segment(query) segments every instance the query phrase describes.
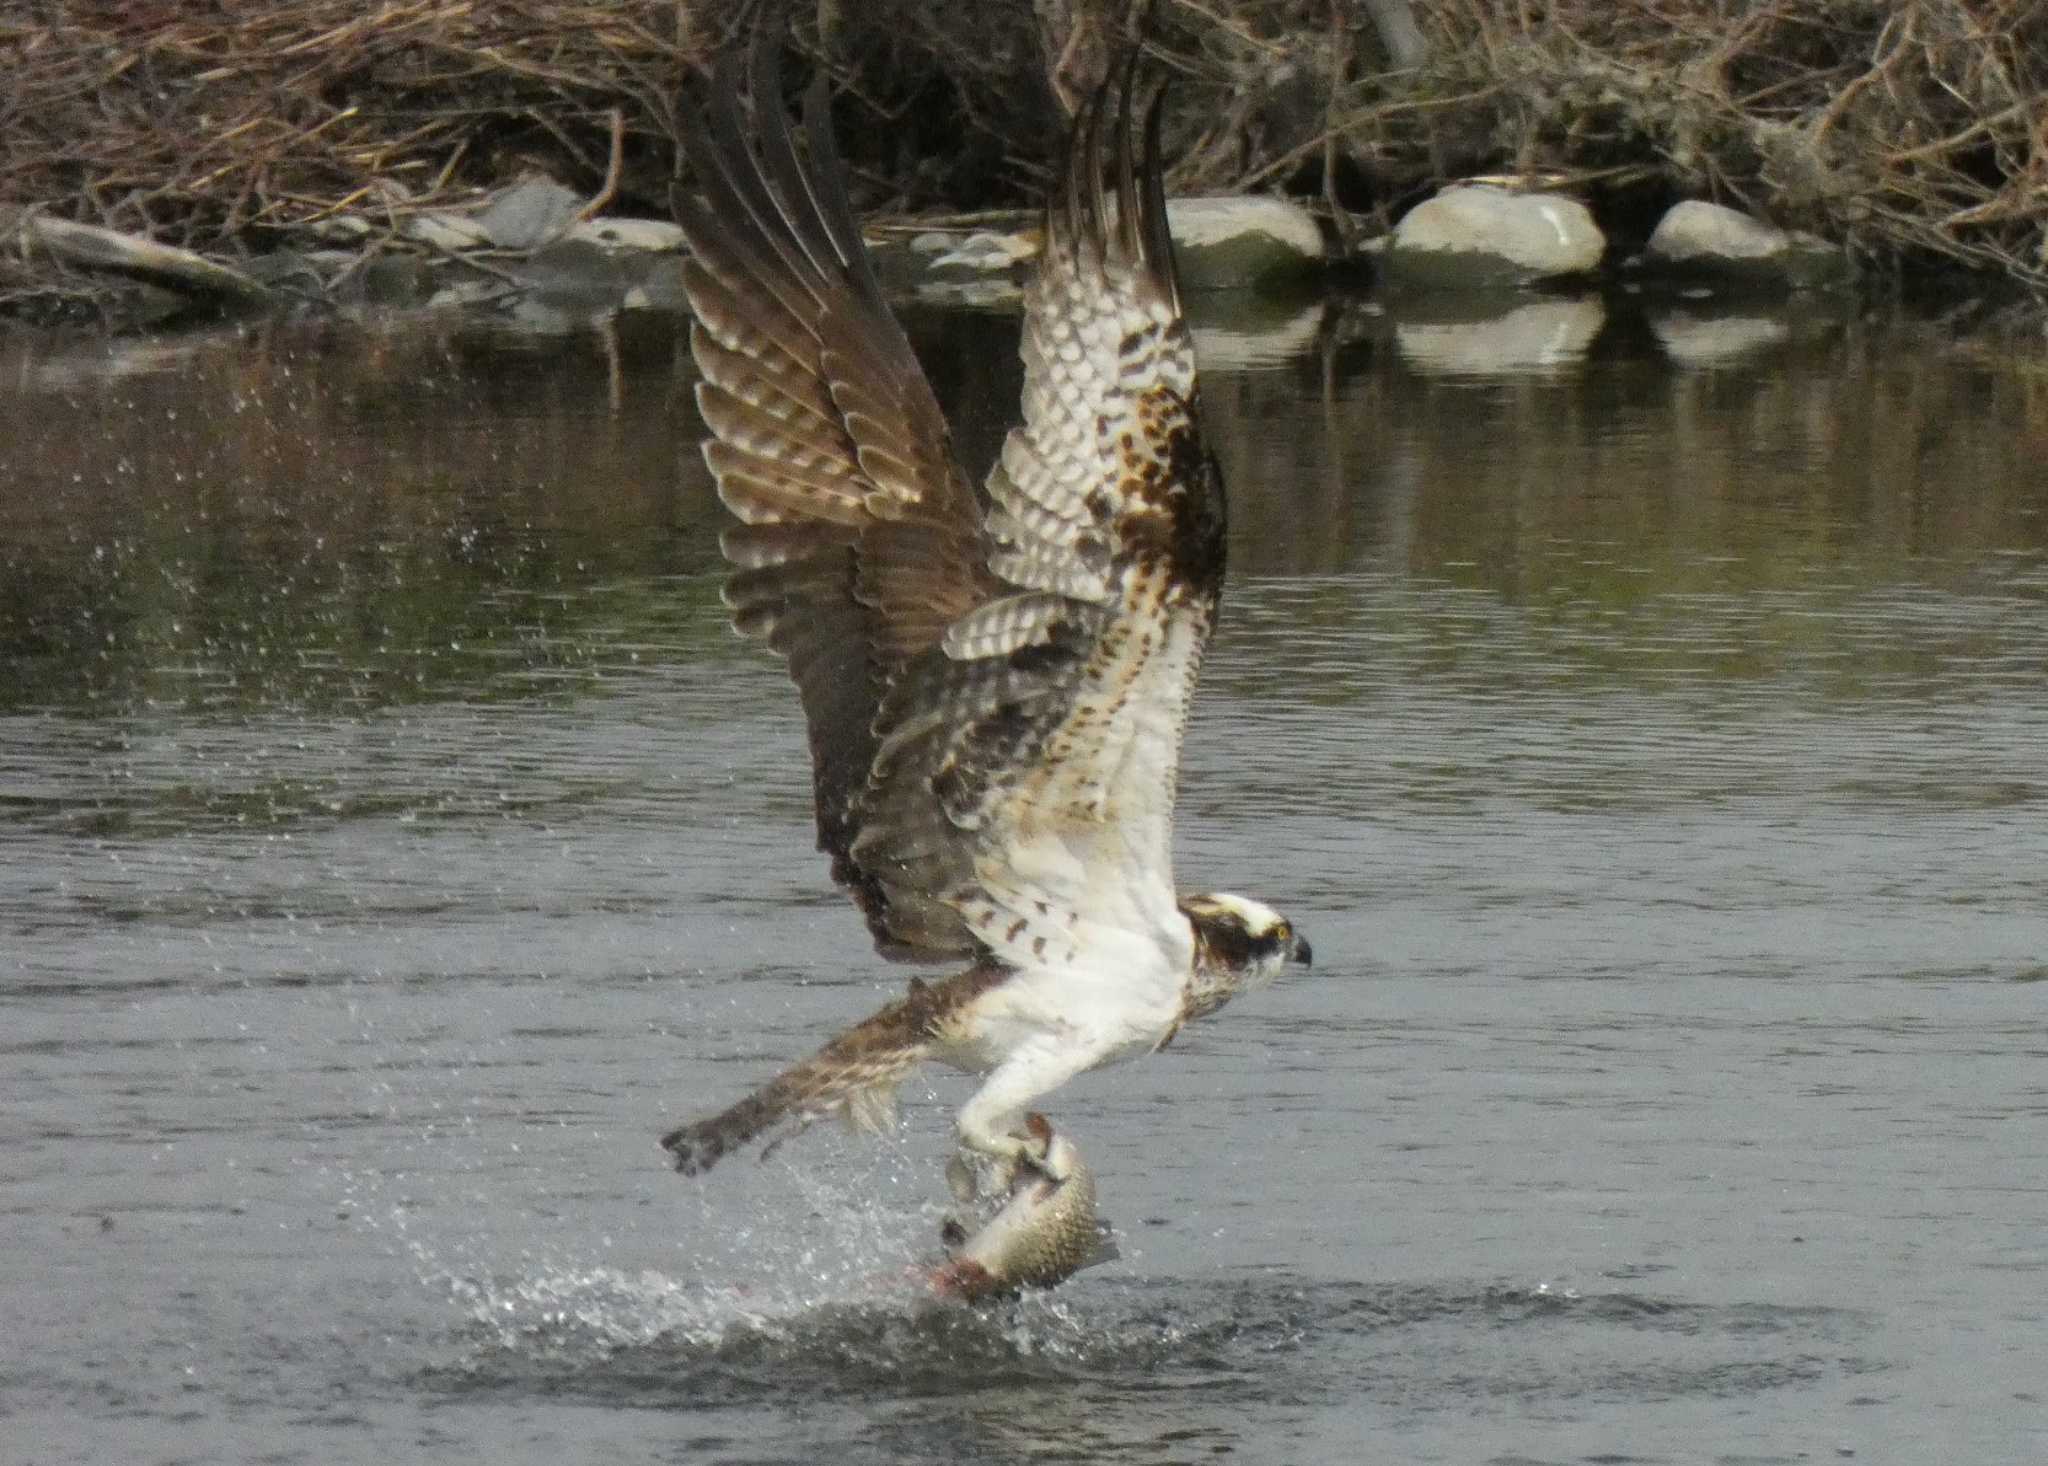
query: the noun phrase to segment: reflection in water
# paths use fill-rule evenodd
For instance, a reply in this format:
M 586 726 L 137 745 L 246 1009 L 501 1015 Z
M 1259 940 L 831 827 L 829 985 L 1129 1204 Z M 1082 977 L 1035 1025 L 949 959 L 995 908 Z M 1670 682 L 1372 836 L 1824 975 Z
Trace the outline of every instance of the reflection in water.
M 1643 321 L 1611 323 L 1579 369 L 1452 377 L 1414 370 L 1396 317 L 1327 322 L 1321 348 L 1275 369 L 1209 373 L 1204 401 L 1232 497 L 1232 578 L 1190 757 L 1203 764 L 1206 729 L 1261 730 L 1256 757 L 1190 783 L 1195 842 L 1240 806 L 1310 819 L 1289 834 L 1325 857 L 1260 882 L 1335 902 L 1389 859 L 1387 821 L 1429 850 L 1463 837 L 1458 812 L 1749 809 L 1732 838 L 1853 808 L 1890 850 L 1834 857 L 1842 873 L 1947 850 L 1951 868 L 1925 889 L 2018 914 L 2028 879 L 1979 814 L 2039 803 L 2048 682 L 2048 397 L 2037 371 L 1904 347 L 1905 331 L 1794 316 L 1756 369 L 1700 371 L 1668 362 Z M 795 714 L 773 669 L 728 634 L 718 604 L 717 516 L 699 457 L 688 358 L 671 323 L 645 321 L 545 349 L 465 324 L 432 332 L 289 326 L 180 344 L 16 352 L 4 367 L 19 409 L 0 416 L 0 456 L 15 467 L 15 492 L 0 502 L 0 710 L 9 714 L 0 800 L 50 836 L 135 839 L 217 832 L 230 863 L 241 835 L 400 819 L 449 828 L 490 816 L 544 820 L 592 807 L 659 828 L 676 788 L 722 777 L 762 727 L 794 734 Z M 976 471 L 994 455 L 1018 389 L 1014 320 L 922 315 L 913 324 Z M 90 898 L 108 912 L 184 908 L 137 866 Z M 736 818 L 772 799 L 803 825 L 804 780 L 780 764 Z M 487 859 L 440 873 L 455 890 L 519 883 Z M 1979 959 L 1999 968 L 2020 939 L 2012 926 L 1978 929 Z M 324 902 L 265 889 L 226 902 L 242 912 Z M 1940 812 L 1961 824 L 1888 828 L 1895 808 Z M 643 804 L 615 802 L 654 766 L 664 773 Z M 75 846 L 34 857 L 61 882 Z M 301 972 L 348 966 L 346 952 L 288 964 Z M 1895 933 L 1886 965 L 1926 960 Z M 1814 908 L 1851 895 L 1820 881 Z M 1661 862 L 1666 829 L 1635 859 Z M 93 351 L 125 369 L 94 375 Z
M 1395 327 L 1395 338 L 1404 360 L 1420 374 L 1453 376 L 1499 376 L 1522 373 L 1553 373 L 1579 365 L 1599 334 L 1606 312 L 1597 297 L 1545 298 L 1513 305 L 1503 311 L 1482 309 L 1467 317 L 1440 310 L 1425 315 L 1410 308 Z
M 1662 310 L 1650 316 L 1650 325 L 1665 356 L 1677 366 L 1709 368 L 1759 361 L 1768 352 L 1789 342 L 1793 335 L 1787 322 L 1770 315 L 1724 315 L 1701 316 L 1684 310 Z
M 688 362 L 672 327 L 641 322 L 629 330 L 538 350 L 475 328 L 381 335 L 369 330 L 287 328 L 166 347 L 93 347 L 127 370 L 92 375 L 79 347 L 46 355 L 18 346 L 0 374 L 15 384 L 0 435 L 14 490 L 0 504 L 0 657 L 9 707 L 235 706 L 290 701 L 365 708 L 422 696 L 518 695 L 585 684 L 638 636 L 697 648 L 719 641 L 708 605 L 714 515 L 698 458 Z M 1729 672 L 1764 654 L 1750 632 L 1826 655 L 1831 624 L 1858 666 L 1884 627 L 1802 619 L 1808 611 L 1906 591 L 2034 597 L 2043 545 L 2048 399 L 2038 374 L 1929 355 L 1858 324 L 1778 324 L 1771 355 L 1741 374 L 1673 370 L 1617 326 L 1576 372 L 1524 373 L 1512 348 L 1530 311 L 1582 309 L 1561 301 L 1517 307 L 1466 360 L 1494 362 L 1493 374 L 1435 376 L 1445 352 L 1415 345 L 1451 327 L 1372 318 L 1368 337 L 1271 371 L 1209 373 L 1205 400 L 1233 497 L 1233 570 L 1242 578 L 1373 570 L 1467 586 L 1578 629 L 1622 663 L 1644 648 L 1600 619 L 1653 604 L 1682 621 L 1706 598 L 1785 594 L 1724 649 Z M 1013 321 L 970 316 L 921 331 L 972 466 L 992 458 L 1017 388 Z M 1973 657 L 1998 658 L 1996 620 L 1959 612 Z
M 1031 1304 L 959 1316 L 814 1306 L 834 1267 L 862 1277 L 934 1242 L 925 1147 L 945 1097 L 909 1094 L 910 1127 L 877 1148 L 812 1143 L 682 1190 L 653 1137 L 894 984 L 813 859 L 801 724 L 781 674 L 727 632 L 688 361 L 675 322 L 643 320 L 541 346 L 475 326 L 288 325 L 172 342 L 0 347 L 0 1078 L 0 1209 L 26 1240 L 0 1252 L 0 1297 L 32 1357 L 0 1369 L 0 1420 L 54 1460 L 255 1457 L 377 1463 L 460 1444 L 503 1463 L 588 1454 L 721 1460 L 1348 1459 L 1370 1438 L 1405 1459 L 1594 1459 L 1681 1437 L 1747 1456 L 2014 1460 L 2039 1361 L 1983 1321 L 2040 1292 L 2039 912 L 2048 778 L 2048 390 L 2040 366 L 1938 348 L 1902 325 L 1607 304 L 1596 328 L 1519 334 L 1339 305 L 1196 325 L 1241 361 L 1279 334 L 1302 349 L 1256 369 L 1208 371 L 1204 399 L 1233 498 L 1233 577 L 1189 740 L 1183 875 L 1229 870 L 1302 913 L 1320 963 L 1111 1083 L 1073 1085 L 1060 1115 L 1087 1137 L 1127 1261 Z M 913 323 L 974 467 L 992 458 L 1020 384 L 1013 320 L 922 315 Z
M 21 490 L 0 503 L 0 653 L 11 704 L 231 706 L 300 701 L 365 708 L 464 688 L 480 695 L 574 672 L 593 654 L 589 625 L 620 614 L 618 585 L 696 569 L 708 559 L 711 507 L 675 471 L 692 450 L 695 428 L 671 330 L 620 347 L 618 396 L 599 342 L 526 353 L 517 341 L 452 333 L 396 336 L 332 328 L 206 340 L 160 371 L 82 380 L 76 358 L 22 357 L 6 375 L 24 386 L 0 423 L 0 451 Z

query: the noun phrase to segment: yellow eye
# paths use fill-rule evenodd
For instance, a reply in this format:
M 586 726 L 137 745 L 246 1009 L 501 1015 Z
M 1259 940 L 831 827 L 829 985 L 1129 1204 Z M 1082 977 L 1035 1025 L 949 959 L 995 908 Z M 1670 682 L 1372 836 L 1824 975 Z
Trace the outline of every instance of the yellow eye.
M 1286 941 L 1290 939 L 1292 934 L 1290 923 L 1283 918 L 1275 927 L 1275 935 L 1279 941 Z

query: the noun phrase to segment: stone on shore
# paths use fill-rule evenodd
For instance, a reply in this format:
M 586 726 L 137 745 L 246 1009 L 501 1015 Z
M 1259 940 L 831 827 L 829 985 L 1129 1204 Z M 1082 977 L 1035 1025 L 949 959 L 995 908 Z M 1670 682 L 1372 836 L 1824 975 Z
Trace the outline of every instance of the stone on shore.
M 474 221 L 490 245 L 498 249 L 532 251 L 561 238 L 587 201 L 585 197 L 546 177 L 529 176 L 497 191 Z
M 1607 242 L 1584 205 L 1563 195 L 1518 192 L 1491 185 L 1462 184 L 1448 187 L 1406 214 L 1395 229 L 1383 263 L 1389 283 L 1401 288 L 1432 290 L 1490 290 L 1518 288 L 1557 278 L 1588 274 L 1599 266 Z
M 1280 286 L 1314 277 L 1325 264 L 1325 241 L 1315 217 L 1298 205 L 1272 197 L 1242 195 L 1171 199 L 1167 206 L 1181 283 L 1185 290 L 1198 291 Z
M 1314 279 L 1324 266 L 1326 250 L 1320 226 L 1307 210 L 1283 200 L 1256 195 L 1169 199 L 1167 207 L 1181 286 L 1188 292 L 1246 289 L 1271 289 Z M 903 260 L 911 269 L 910 283 L 921 295 L 936 291 L 957 299 L 964 284 L 974 279 L 1010 281 L 1005 294 L 1015 297 L 1021 267 L 1034 261 L 1044 242 L 1038 226 L 1008 230 L 978 230 L 965 235 L 933 230 L 910 239 Z
M 562 237 L 567 240 L 588 242 L 611 249 L 652 253 L 678 253 L 684 249 L 685 241 L 681 227 L 664 219 L 601 216 L 572 223 Z
M 1789 290 L 1826 288 L 1846 282 L 1851 269 L 1843 251 L 1812 235 L 1781 229 L 1737 210 L 1696 199 L 1675 204 L 1661 219 L 1646 246 L 1640 263 L 1644 270 L 1683 279 Z

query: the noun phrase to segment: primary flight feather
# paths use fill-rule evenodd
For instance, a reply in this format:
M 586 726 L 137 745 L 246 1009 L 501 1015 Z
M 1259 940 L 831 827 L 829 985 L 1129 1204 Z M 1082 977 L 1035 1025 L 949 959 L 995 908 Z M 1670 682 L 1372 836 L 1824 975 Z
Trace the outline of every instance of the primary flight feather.
M 1183 727 L 1223 584 L 1226 497 L 1200 433 L 1194 358 L 1179 299 L 1160 176 L 1157 97 L 1144 116 L 1142 166 L 1133 151 L 1132 61 L 1082 109 L 1046 213 L 1044 250 L 1025 298 L 1023 411 L 979 493 L 959 466 L 937 401 L 871 270 L 832 144 L 824 78 L 808 90 L 802 154 L 781 108 L 772 39 L 754 45 L 747 110 L 730 62 L 713 77 L 685 146 L 701 199 L 678 192 L 708 466 L 736 523 L 723 536 L 734 625 L 785 656 L 809 726 L 819 842 L 887 957 L 965 965 L 950 978 L 924 982 L 731 1107 L 663 1137 L 678 1169 L 694 1175 L 734 1148 L 839 1113 L 869 1126 L 886 1121 L 900 1080 L 927 1057 L 986 1077 L 956 1118 L 960 1146 L 1006 1185 L 1018 1166 L 1045 1165 L 1052 1129 L 1030 1106 L 1077 1072 L 1165 1045 L 1182 1024 L 1310 954 L 1307 943 L 1273 909 L 1240 896 L 1178 896 L 1171 871 L 1171 831 Z

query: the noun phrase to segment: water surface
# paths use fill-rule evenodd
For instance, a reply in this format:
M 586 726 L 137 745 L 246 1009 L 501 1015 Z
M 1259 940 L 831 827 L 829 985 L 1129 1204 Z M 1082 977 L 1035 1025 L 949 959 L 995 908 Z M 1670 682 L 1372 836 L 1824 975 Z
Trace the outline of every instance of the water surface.
M 2048 378 L 2038 360 L 1952 345 L 1907 323 L 1543 304 L 1505 323 L 1359 313 L 1204 334 L 1208 417 L 1234 494 L 1229 600 L 1190 736 L 1180 836 L 1183 879 L 1270 898 L 1313 936 L 1317 968 L 1186 1033 L 1166 1055 L 1075 1082 L 1054 1107 L 1095 1164 L 1125 1258 L 1048 1295 L 968 1311 L 918 1303 L 899 1270 L 934 1249 L 954 1077 L 910 1084 L 903 1130 L 878 1144 L 824 1132 L 693 1182 L 667 1173 L 653 1139 L 874 1007 L 896 983 L 812 853 L 802 729 L 779 669 L 723 628 L 713 514 L 677 323 L 653 319 L 542 341 L 473 324 L 289 326 L 145 345 L 0 347 L 0 1305 L 0 1457 L 31 1462 L 258 1460 L 1121 1461 L 2022 1461 L 2045 1447 L 2048 850 Z M 918 321 L 971 461 L 991 454 L 1017 386 L 1013 321 L 967 314 Z

